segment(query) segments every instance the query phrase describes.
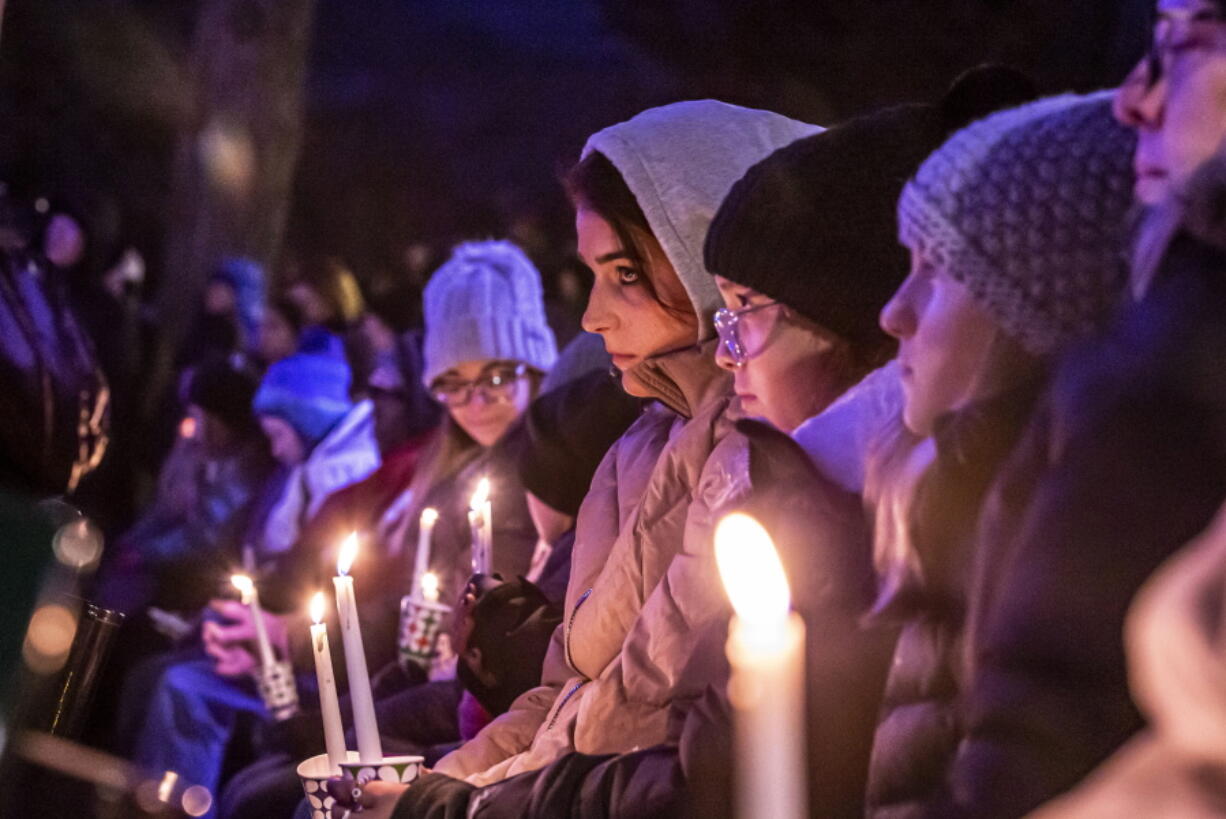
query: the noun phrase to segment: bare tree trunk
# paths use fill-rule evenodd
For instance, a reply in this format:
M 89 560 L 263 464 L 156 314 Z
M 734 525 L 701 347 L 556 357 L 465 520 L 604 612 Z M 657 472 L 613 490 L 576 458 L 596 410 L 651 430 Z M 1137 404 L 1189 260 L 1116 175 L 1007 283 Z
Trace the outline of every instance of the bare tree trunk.
M 196 95 L 195 116 L 180 133 L 174 159 L 164 265 L 157 298 L 162 334 L 149 400 L 156 401 L 171 374 L 174 352 L 194 317 L 206 277 L 223 258 L 242 255 L 270 268 L 277 257 L 286 222 L 295 166 L 301 142 L 306 64 L 315 0 L 202 0 L 190 60 Z

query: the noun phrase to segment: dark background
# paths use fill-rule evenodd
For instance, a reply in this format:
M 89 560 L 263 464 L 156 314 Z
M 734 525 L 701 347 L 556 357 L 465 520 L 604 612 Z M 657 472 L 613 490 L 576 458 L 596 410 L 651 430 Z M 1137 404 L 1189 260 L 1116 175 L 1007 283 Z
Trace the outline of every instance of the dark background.
M 407 247 L 421 241 L 441 250 L 456 239 L 509 232 L 540 256 L 570 243 L 569 218 L 556 181 L 560 169 L 575 158 L 587 134 L 647 107 L 680 99 L 712 96 L 825 124 L 887 103 L 935 97 L 960 70 L 989 59 L 1011 63 L 1031 73 L 1045 91 L 1084 90 L 1115 84 L 1143 49 L 1151 0 L 812 0 L 314 0 L 312 35 L 305 72 L 305 113 L 287 217 L 273 265 L 320 253 L 343 256 L 364 280 L 401 269 Z M 176 280 L 165 268 L 167 235 L 178 229 L 167 207 L 176 139 L 193 118 L 191 53 L 205 5 L 218 2 L 244 13 L 243 0 L 8 0 L 0 49 L 0 174 L 16 199 L 61 198 L 88 215 L 97 259 L 121 243 L 135 244 L 147 256 L 153 280 Z

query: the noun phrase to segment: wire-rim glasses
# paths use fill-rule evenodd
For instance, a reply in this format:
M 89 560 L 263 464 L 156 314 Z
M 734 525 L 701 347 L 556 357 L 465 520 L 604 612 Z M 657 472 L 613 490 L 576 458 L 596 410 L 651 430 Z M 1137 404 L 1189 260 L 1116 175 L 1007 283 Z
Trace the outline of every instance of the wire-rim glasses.
M 778 301 L 772 301 L 761 304 L 751 306 L 734 311 L 727 308 L 722 308 L 716 311 L 713 318 L 714 325 L 718 335 L 720 343 L 735 367 L 742 367 L 748 362 L 749 357 L 740 334 L 739 325 L 742 318 L 755 312 L 779 305 Z
M 468 405 L 478 390 L 488 401 L 504 401 L 508 399 L 512 390 L 519 379 L 527 374 L 528 367 L 525 363 L 493 367 L 473 380 L 461 382 L 437 381 L 431 386 L 431 395 L 440 403 L 449 408 L 458 408 Z

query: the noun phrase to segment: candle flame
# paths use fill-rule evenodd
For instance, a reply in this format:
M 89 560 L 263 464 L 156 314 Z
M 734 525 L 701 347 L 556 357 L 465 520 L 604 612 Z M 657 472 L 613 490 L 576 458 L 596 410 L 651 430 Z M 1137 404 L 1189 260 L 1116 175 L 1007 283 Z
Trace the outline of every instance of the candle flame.
M 236 574 L 231 576 L 231 584 L 240 592 L 243 603 L 249 603 L 254 591 L 254 584 L 250 577 L 242 574 Z
M 424 598 L 429 601 L 437 601 L 440 587 L 440 581 L 437 575 L 433 572 L 426 572 L 422 577 L 420 583 Z
M 719 572 L 727 594 L 739 618 L 751 624 L 764 626 L 784 623 L 790 608 L 790 593 L 786 574 L 770 536 L 757 520 L 745 514 L 736 513 L 724 517 L 718 525 L 715 534 L 715 551 Z
M 420 524 L 423 526 L 428 526 L 432 525 L 437 521 L 439 514 L 437 510 L 431 507 L 428 507 L 423 510 L 420 517 Z
M 315 624 L 322 622 L 325 613 L 326 599 L 323 592 L 317 592 L 311 599 L 309 606 L 309 614 Z
M 480 479 L 470 502 L 470 509 L 474 512 L 481 512 L 490 495 L 490 481 L 486 476 Z
M 337 565 L 338 574 L 342 576 L 347 575 L 358 553 L 358 536 L 355 531 L 346 538 L 341 547 L 338 558 Z

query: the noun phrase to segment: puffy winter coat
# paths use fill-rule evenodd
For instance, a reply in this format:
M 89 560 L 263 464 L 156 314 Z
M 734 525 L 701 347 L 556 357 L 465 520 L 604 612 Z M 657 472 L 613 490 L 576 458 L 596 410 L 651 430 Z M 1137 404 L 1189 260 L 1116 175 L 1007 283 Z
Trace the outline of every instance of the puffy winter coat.
M 807 740 L 810 777 L 810 815 L 817 817 L 862 817 L 863 793 L 871 741 L 893 634 L 856 628 L 861 614 L 872 598 L 873 582 L 867 522 L 858 498 L 816 473 L 803 452 L 784 435 L 758 422 L 740 422 L 730 442 L 742 437 L 748 452 L 748 472 L 753 491 L 743 508 L 767 525 L 780 551 L 790 582 L 794 603 L 806 623 Z M 710 819 L 730 816 L 731 726 L 722 694 L 727 675 L 724 653 L 727 605 L 706 627 L 697 621 L 687 637 L 694 646 L 691 665 L 682 672 L 687 690 L 704 691 L 701 698 L 674 701 L 667 744 L 616 756 L 571 753 L 545 767 L 476 790 L 435 773 L 421 792 L 414 786 L 402 800 L 404 815 L 434 815 L 425 809 L 472 804 L 469 816 L 480 818 L 527 817 L 679 816 L 685 809 Z M 691 569 L 681 581 L 719 589 L 719 579 Z M 703 571 L 715 573 L 709 561 L 702 561 Z
M 940 419 L 932 438 L 936 454 L 918 482 L 906 521 L 906 532 L 877 532 L 878 538 L 905 535 L 913 562 L 900 583 L 884 583 L 873 613 L 874 622 L 897 624 L 900 628 L 873 746 L 868 785 L 868 815 L 878 817 L 940 816 L 940 812 L 927 812 L 934 794 L 940 793 L 960 737 L 958 702 L 961 649 L 966 617 L 966 590 L 982 502 L 1000 465 L 1015 444 L 1034 399 L 1034 386 L 1014 390 Z
M 1207 527 L 1226 494 L 1226 377 L 1220 363 L 1226 343 L 1226 253 L 1185 236 L 1175 240 L 1146 298 L 1123 313 L 1105 338 L 1063 363 L 1052 389 L 997 491 L 971 593 L 975 616 L 968 631 L 964 737 L 948 778 L 942 815 L 1018 816 L 1072 787 L 1144 725 L 1130 698 L 1122 636 L 1126 612 L 1137 590 L 1160 564 Z
M 1071 793 L 1034 813 L 1035 819 L 1101 819 L 1124 816 L 1159 816 L 1168 819 L 1198 819 L 1226 814 L 1226 660 L 1220 640 L 1220 624 L 1226 621 L 1226 507 L 1221 507 L 1211 528 L 1173 558 L 1145 584 L 1129 611 L 1126 632 L 1131 687 L 1135 698 L 1151 725 L 1123 747 Z
M 512 708 L 474 739 L 440 762 L 437 771 L 481 785 L 545 765 L 573 749 L 593 754 L 620 751 L 664 741 L 668 707 L 673 698 L 694 692 L 677 690 L 679 675 L 689 657 L 691 617 L 701 619 L 720 611 L 719 589 L 699 590 L 701 599 L 679 600 L 672 589 L 710 549 L 711 512 L 749 489 L 744 440 L 727 440 L 733 431 L 731 379 L 713 363 L 714 342 L 645 361 L 635 374 L 643 384 L 656 384 L 662 403 L 650 406 L 604 457 L 579 514 L 564 619 L 545 662 L 544 685 L 523 695 Z

